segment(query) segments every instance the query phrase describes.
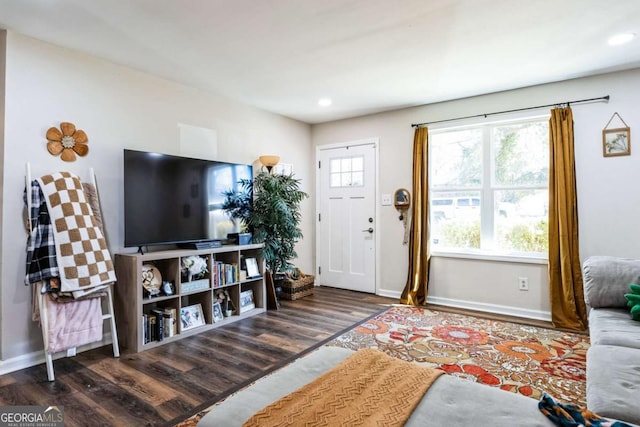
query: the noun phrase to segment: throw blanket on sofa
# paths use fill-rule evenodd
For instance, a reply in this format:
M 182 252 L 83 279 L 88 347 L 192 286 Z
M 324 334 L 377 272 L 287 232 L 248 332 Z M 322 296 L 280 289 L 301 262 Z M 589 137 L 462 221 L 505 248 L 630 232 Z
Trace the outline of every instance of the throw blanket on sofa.
M 50 175 L 46 175 L 38 179 L 41 188 L 45 196 L 53 227 L 57 261 L 60 270 L 61 292 L 73 292 L 75 297 L 104 288 L 108 284 L 116 280 L 112 261 L 103 235 L 93 215 L 92 210 L 85 197 L 79 177 L 67 172 L 60 172 Z
M 430 368 L 423 367 L 391 357 L 375 349 L 363 349 L 350 356 L 338 365 L 308 384 L 268 406 L 255 414 L 244 425 L 245 427 L 284 426 L 351 426 L 355 425 L 378 426 L 403 426 L 431 384 L 444 372 Z

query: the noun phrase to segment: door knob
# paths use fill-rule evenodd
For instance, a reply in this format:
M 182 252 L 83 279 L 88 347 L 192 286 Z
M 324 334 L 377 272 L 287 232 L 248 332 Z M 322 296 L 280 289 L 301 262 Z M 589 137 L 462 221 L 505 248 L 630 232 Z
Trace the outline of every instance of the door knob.
M 373 231 L 373 228 L 369 227 L 371 228 L 369 228 L 361 231 L 366 232 L 373 233 L 374 229 Z

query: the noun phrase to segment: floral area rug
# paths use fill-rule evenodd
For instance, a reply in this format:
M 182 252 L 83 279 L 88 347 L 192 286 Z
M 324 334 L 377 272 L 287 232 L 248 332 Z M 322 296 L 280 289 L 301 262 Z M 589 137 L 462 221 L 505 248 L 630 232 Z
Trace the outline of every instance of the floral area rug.
M 537 399 L 545 392 L 561 402 L 585 406 L 586 353 L 590 344 L 588 336 L 555 330 L 407 306 L 394 306 L 381 314 L 358 326 L 326 344 L 355 350 L 369 347 L 376 348 L 394 357 L 442 369 L 449 374 Z

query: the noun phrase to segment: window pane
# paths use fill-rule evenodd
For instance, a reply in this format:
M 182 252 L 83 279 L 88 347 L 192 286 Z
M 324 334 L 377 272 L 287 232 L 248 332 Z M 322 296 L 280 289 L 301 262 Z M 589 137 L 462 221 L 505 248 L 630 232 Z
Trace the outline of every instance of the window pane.
M 364 168 L 363 163 L 363 157 L 361 156 L 357 157 L 352 158 L 352 170 L 355 171 L 363 171 Z
M 364 185 L 363 180 L 363 172 L 353 172 L 352 175 L 352 186 L 362 186 Z
M 340 172 L 341 168 L 340 170 L 341 160 L 339 159 L 332 159 L 330 163 L 330 171 L 331 173 L 335 173 Z
M 340 187 L 341 185 L 341 177 L 340 173 L 333 173 L 329 176 L 331 177 L 331 181 L 330 186 L 334 188 L 336 187 Z
M 494 158 L 494 181 L 496 185 L 505 186 L 547 185 L 549 172 L 549 138 L 548 123 L 545 121 L 494 127 L 492 134 L 492 150 Z
M 434 134 L 430 143 L 431 151 L 430 169 L 432 188 L 439 189 L 466 187 L 476 187 L 482 184 L 482 129 L 472 129 Z
M 548 121 L 539 119 L 483 125 L 431 133 L 430 138 L 429 169 L 430 175 L 430 193 L 431 245 L 433 250 L 454 251 L 480 250 L 494 253 L 518 255 L 544 255 L 548 249 L 548 194 L 549 158 Z
M 341 185 L 342 187 L 346 187 L 351 186 L 351 174 L 349 173 L 342 173 L 341 178 Z
M 351 171 L 351 158 L 343 158 L 341 161 L 341 170 L 342 172 Z
M 481 201 L 480 192 L 433 192 L 430 204 L 432 248 L 441 250 L 467 248 L 480 249 L 480 207 Z
M 509 191 L 495 191 L 495 213 L 494 218 L 497 249 L 508 251 L 529 252 L 547 252 L 548 248 L 548 190 L 509 190 Z

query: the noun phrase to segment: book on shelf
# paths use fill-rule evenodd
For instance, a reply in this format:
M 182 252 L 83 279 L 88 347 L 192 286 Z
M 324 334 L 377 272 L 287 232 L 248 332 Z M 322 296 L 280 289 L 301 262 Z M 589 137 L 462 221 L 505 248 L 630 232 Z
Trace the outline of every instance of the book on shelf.
M 149 338 L 149 342 L 152 342 L 157 340 L 156 323 L 156 316 L 149 313 L 148 318 L 149 318 L 148 327 L 149 335 L 148 333 Z
M 143 314 L 142 317 L 142 343 L 143 345 L 148 343 L 149 341 L 148 328 L 148 314 Z
M 156 341 L 162 341 L 164 338 L 164 310 L 152 309 L 152 315 L 156 317 L 155 324 L 155 335 Z
M 177 329 L 176 319 L 177 315 L 177 310 L 174 308 L 166 308 L 163 313 L 164 329 L 164 338 L 169 338 L 176 335 Z
M 177 315 L 177 310 L 174 308 L 167 308 L 163 309 L 154 309 L 149 313 L 144 313 L 142 316 L 142 330 L 143 334 L 142 339 L 142 343 L 145 344 L 155 341 L 159 342 L 166 338 L 176 335 L 177 331 L 177 325 L 176 321 Z
M 215 288 L 229 284 L 234 283 L 239 281 L 239 269 L 237 263 L 225 263 L 221 261 L 215 261 L 213 265 L 213 287 Z

